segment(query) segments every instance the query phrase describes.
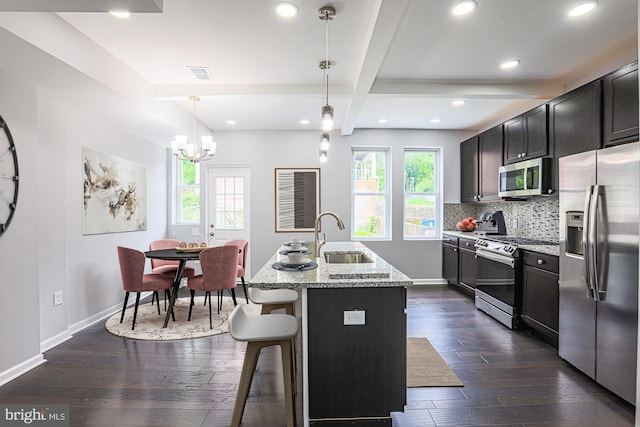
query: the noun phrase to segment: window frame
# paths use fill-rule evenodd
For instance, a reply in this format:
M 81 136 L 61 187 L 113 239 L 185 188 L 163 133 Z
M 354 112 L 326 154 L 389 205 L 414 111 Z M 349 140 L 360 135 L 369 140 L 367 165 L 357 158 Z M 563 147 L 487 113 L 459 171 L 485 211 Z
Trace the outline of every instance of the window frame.
M 351 173 L 350 177 L 351 183 L 351 227 L 350 234 L 351 240 L 358 241 L 388 241 L 392 240 L 392 220 L 391 216 L 392 212 L 392 206 L 391 157 L 391 147 L 351 147 Z M 378 192 L 374 193 L 370 192 L 355 192 L 355 179 L 354 158 L 355 154 L 363 152 L 380 152 L 384 153 L 384 171 L 385 187 L 383 192 Z M 385 199 L 385 204 L 384 213 L 385 217 L 384 226 L 385 231 L 384 235 L 375 237 L 359 236 L 356 235 L 356 219 L 355 201 L 357 196 L 371 196 L 376 195 Z
M 443 224 L 443 151 L 442 147 L 420 146 L 418 147 L 404 147 L 402 164 L 403 174 L 403 181 L 402 190 L 403 194 L 402 201 L 402 232 L 404 241 L 439 240 L 441 235 Z M 434 172 L 434 192 L 406 192 L 406 152 L 423 152 L 435 154 L 434 167 L 436 170 Z M 407 235 L 406 230 L 407 206 L 407 197 L 412 195 L 421 196 L 434 196 L 435 202 L 435 212 L 434 216 L 435 222 L 435 229 L 433 236 Z
M 181 160 L 175 157 L 174 161 L 175 169 L 175 189 L 176 187 L 175 195 L 176 199 L 175 208 L 175 225 L 189 225 L 200 224 L 202 204 L 202 190 L 200 182 L 200 167 L 199 163 L 195 163 L 195 183 L 190 185 L 183 184 L 183 164 L 189 160 Z M 186 221 L 183 217 L 183 210 L 182 199 L 183 191 L 188 189 L 192 189 L 197 190 L 199 195 L 198 207 L 198 219 L 193 221 Z

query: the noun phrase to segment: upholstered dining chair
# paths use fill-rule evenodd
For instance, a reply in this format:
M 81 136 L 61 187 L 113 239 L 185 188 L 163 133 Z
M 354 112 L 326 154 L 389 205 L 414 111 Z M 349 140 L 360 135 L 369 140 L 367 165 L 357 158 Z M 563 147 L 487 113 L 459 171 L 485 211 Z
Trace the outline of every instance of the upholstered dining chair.
M 173 286 L 173 279 L 170 275 L 156 273 L 144 274 L 144 270 L 146 258 L 143 252 L 134 249 L 118 246 L 117 249 L 121 273 L 122 283 L 125 295 L 120 322 L 122 324 L 124 317 L 130 292 L 137 292 L 132 325 L 132 331 L 135 327 L 140 297 L 141 292 L 167 290 Z M 159 300 L 158 302 L 158 314 L 159 312 Z
M 249 242 L 245 239 L 237 239 L 228 241 L 223 245 L 228 246 L 236 246 L 238 249 L 238 257 L 237 268 L 237 275 L 241 280 L 247 304 L 249 301 L 244 276 L 245 276 L 247 255 L 248 251 L 248 246 Z
M 205 292 L 205 300 L 208 296 L 209 302 L 210 327 L 212 330 L 212 319 L 211 296 L 211 291 L 217 291 L 218 299 L 218 313 L 220 312 L 222 301 L 221 297 L 224 290 L 229 290 L 233 300 L 234 306 L 237 305 L 235 294 L 237 267 L 237 248 L 234 246 L 220 246 L 206 249 L 201 252 L 199 256 L 202 271 L 201 275 L 194 276 L 187 281 L 187 285 L 190 290 L 191 296 L 191 300 L 188 318 L 190 322 L 194 301 L 195 291 L 200 291 Z
M 152 273 L 168 274 L 174 277 L 179 265 L 179 261 L 174 261 L 158 259 L 151 259 Z M 180 242 L 174 239 L 162 239 L 149 242 L 149 249 L 152 250 L 173 249 L 178 247 Z M 185 266 L 182 277 L 191 277 L 195 275 L 195 270 L 193 267 Z

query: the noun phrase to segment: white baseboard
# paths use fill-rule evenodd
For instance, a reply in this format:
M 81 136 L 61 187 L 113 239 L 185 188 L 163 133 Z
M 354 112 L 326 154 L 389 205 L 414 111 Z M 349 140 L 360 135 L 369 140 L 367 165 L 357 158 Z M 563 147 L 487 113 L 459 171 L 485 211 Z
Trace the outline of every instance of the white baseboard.
M 31 370 L 40 365 L 46 361 L 41 353 L 38 355 L 33 357 L 20 363 L 5 371 L 0 374 L 0 386 L 1 386 Z
M 445 280 L 441 278 L 436 278 L 438 279 L 414 279 L 413 281 L 414 285 L 423 286 L 444 285 L 448 284 L 449 283 Z
M 51 349 L 73 337 L 73 336 L 68 329 L 55 336 L 41 342 L 40 344 L 40 348 L 41 354 Z

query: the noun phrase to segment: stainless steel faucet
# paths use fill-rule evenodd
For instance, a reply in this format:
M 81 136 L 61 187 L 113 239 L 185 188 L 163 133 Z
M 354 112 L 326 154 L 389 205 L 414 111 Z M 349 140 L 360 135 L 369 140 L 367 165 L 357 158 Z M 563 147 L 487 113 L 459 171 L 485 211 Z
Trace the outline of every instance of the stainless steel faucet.
M 323 239 L 324 240 L 320 241 L 319 236 L 319 228 L 322 216 L 328 215 L 332 216 L 336 219 L 338 228 L 341 230 L 345 230 L 345 226 L 342 220 L 338 215 L 330 211 L 326 211 L 321 213 L 317 216 L 315 220 L 314 237 L 314 256 L 315 258 L 319 257 L 320 251 L 321 246 L 326 243 L 326 236 L 323 232 Z

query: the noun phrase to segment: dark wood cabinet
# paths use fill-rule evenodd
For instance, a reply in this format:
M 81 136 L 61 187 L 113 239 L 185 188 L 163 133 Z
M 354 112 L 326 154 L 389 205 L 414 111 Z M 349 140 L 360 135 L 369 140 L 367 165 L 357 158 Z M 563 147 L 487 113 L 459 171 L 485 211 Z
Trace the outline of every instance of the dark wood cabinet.
M 633 141 L 638 138 L 639 109 L 638 92 L 638 62 L 636 61 L 603 77 L 603 83 L 604 113 L 603 138 L 605 146 L 618 144 Z
M 568 155 L 598 149 L 602 147 L 601 132 L 601 95 L 602 91 L 600 80 L 596 80 L 571 91 L 549 102 L 549 142 L 554 159 L 553 176 L 553 189 L 558 190 L 559 165 L 558 158 Z
M 473 239 L 460 238 L 458 243 L 459 263 L 459 285 L 466 288 L 469 292 L 473 293 L 475 289 L 477 281 L 477 261 L 475 251 L 475 240 Z
M 456 285 L 458 282 L 458 263 L 459 259 L 458 252 L 458 238 L 446 235 L 443 235 L 442 246 L 442 270 L 443 278 L 450 284 Z
M 503 126 L 501 124 L 478 135 L 478 185 L 479 191 L 478 196 L 478 200 L 484 202 L 502 200 L 498 195 L 498 168 L 502 166 L 503 156 Z
M 461 143 L 460 149 L 461 189 L 461 202 L 497 201 L 501 200 L 498 194 L 498 168 L 502 165 L 503 147 L 503 135 L 502 124 Z
M 504 164 L 514 163 L 520 161 L 544 156 L 548 155 L 548 105 L 544 104 L 527 112 L 504 123 Z
M 406 402 L 406 291 L 404 287 L 357 288 L 311 288 L 307 289 L 308 335 L 308 354 L 309 416 L 314 425 L 375 425 L 375 419 L 390 420 L 390 412 L 402 411 Z M 365 325 L 344 325 L 344 311 L 365 311 Z M 341 424 L 331 424 L 338 419 L 343 420 Z
M 559 261 L 557 256 L 524 251 L 523 256 L 523 279 L 521 323 L 535 332 L 548 342 L 557 347 L 558 343 L 559 296 L 558 273 Z
M 465 203 L 470 202 L 478 202 L 478 196 L 479 187 L 478 178 L 478 137 L 476 136 L 460 143 L 460 186 L 461 202 Z

